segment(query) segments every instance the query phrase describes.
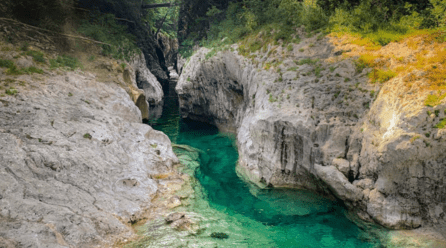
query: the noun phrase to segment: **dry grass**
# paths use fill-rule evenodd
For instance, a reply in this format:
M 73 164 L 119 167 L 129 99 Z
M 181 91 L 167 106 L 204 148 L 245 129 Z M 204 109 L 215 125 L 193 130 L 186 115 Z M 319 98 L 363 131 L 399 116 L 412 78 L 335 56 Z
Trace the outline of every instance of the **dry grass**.
M 171 174 L 172 173 L 166 173 L 164 174 L 160 174 L 152 175 L 152 178 L 157 179 L 162 179 L 160 180 L 168 178 Z
M 416 93 L 421 94 L 427 91 L 434 91 L 438 92 L 436 95 L 430 96 L 426 100 L 425 104 L 429 106 L 436 106 L 445 98 L 444 94 L 446 89 L 446 32 L 435 30 L 418 30 L 409 34 L 395 37 L 392 42 L 385 46 L 374 43 L 371 38 L 363 38 L 358 35 L 345 33 L 333 33 L 329 35 L 332 43 L 340 49 L 345 50 L 351 50 L 343 54 L 347 58 L 358 58 L 355 60 L 358 72 L 365 68 L 373 68 L 369 75 L 370 83 L 384 83 L 394 78 L 402 77 L 404 84 L 408 89 L 412 88 Z

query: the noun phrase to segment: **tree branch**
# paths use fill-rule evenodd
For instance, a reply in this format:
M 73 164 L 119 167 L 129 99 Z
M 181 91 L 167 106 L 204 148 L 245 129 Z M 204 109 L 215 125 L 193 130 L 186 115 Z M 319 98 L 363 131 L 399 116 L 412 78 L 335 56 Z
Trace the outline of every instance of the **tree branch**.
M 148 4 L 142 5 L 142 9 L 148 9 L 164 7 L 171 7 L 180 6 L 180 4 L 166 3 L 163 3 L 159 4 Z

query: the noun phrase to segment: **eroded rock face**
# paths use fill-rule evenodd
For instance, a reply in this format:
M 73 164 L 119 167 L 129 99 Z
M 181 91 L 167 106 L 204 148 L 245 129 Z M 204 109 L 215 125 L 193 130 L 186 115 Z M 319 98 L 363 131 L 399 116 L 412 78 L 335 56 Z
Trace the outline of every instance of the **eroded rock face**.
M 373 220 L 389 228 L 416 228 L 423 224 L 446 225 L 446 187 L 444 183 L 446 176 L 446 138 L 444 130 L 433 130 L 430 139 L 425 139 L 426 128 L 431 129 L 433 120 L 428 116 L 421 98 L 407 105 L 399 96 L 404 92 L 401 79 L 395 78 L 380 90 L 379 86 L 367 84 L 367 70 L 358 73 L 350 60 L 339 60 L 329 63 L 323 60 L 337 56 L 333 46 L 310 37 L 294 47 L 293 52 L 278 67 L 281 71 L 266 70 L 259 65 L 239 55 L 235 46 L 229 51 L 220 52 L 213 57 L 206 59 L 207 49 L 201 49 L 190 59 L 181 76 L 177 88 L 183 117 L 213 123 L 223 130 L 237 132 L 239 156 L 237 172 L 262 186 L 289 187 L 297 188 L 302 187 L 334 195 L 365 220 Z M 274 59 L 266 53 L 256 54 L 256 60 L 268 62 Z M 319 65 L 297 63 L 301 59 L 322 59 Z M 445 103 L 436 107 L 441 112 L 439 118 L 444 118 Z M 283 54 L 281 46 L 276 46 L 277 54 Z M 307 49 L 309 43 L 317 43 L 313 49 Z M 305 53 L 296 52 L 305 46 Z
M 98 83 L 92 74 L 82 75 L 78 73 L 70 72 L 63 75 L 21 76 L 15 79 L 25 83 L 16 87 L 19 93 L 15 96 L 5 95 L 0 98 L 0 246 L 47 247 L 89 247 L 96 244 L 106 244 L 113 241 L 114 236 L 129 236 L 133 233 L 130 224 L 142 218 L 143 212 L 151 206 L 151 197 L 157 192 L 158 184 L 150 175 L 169 172 L 178 160 L 172 151 L 170 140 L 167 136 L 141 123 L 141 113 L 124 89 L 113 83 Z M 1 80 L 5 80 L 6 74 L 0 73 Z
M 169 71 L 170 71 L 169 67 L 174 65 L 175 64 L 177 59 L 178 51 L 179 46 L 178 41 L 176 38 L 174 39 L 167 36 L 163 34 L 158 34 L 158 41 L 159 45 L 163 51 L 163 52 L 165 58 L 166 66 L 168 66 Z
M 136 79 L 136 84 L 138 88 L 143 90 L 147 101 L 151 105 L 157 105 L 162 102 L 164 95 L 161 84 L 159 83 L 157 79 L 150 71 L 147 67 L 145 59 L 143 54 L 138 55 L 140 56 L 136 56 L 132 62 L 132 66 L 135 73 Z

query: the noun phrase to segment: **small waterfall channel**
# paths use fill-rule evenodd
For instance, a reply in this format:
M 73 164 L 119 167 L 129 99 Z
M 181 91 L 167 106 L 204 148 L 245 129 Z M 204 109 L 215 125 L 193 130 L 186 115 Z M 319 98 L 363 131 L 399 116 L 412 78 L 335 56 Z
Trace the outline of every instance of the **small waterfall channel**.
M 196 234 L 192 235 L 187 232 L 178 232 L 165 229 L 152 233 L 150 247 L 278 247 L 337 247 L 347 248 L 376 247 L 382 247 L 380 241 L 386 230 L 358 221 L 353 221 L 348 215 L 342 204 L 335 200 L 325 198 L 312 192 L 304 190 L 274 189 L 260 189 L 237 176 L 235 169 L 238 156 L 234 135 L 221 133 L 214 127 L 208 124 L 184 120 L 180 117 L 178 100 L 175 90 L 176 81 L 171 81 L 169 86 L 165 88 L 165 99 L 162 109 L 150 110 L 157 115 L 150 118 L 148 125 L 167 134 L 173 143 L 192 147 L 196 150 L 195 154 L 189 154 L 184 150 L 176 150 L 178 157 L 190 166 L 185 170 L 196 178 L 194 185 L 195 195 L 188 206 L 178 211 L 186 211 L 191 218 L 199 223 L 201 230 Z M 218 239 L 210 237 L 213 232 L 222 232 L 228 235 L 228 239 Z M 158 220 L 148 224 L 150 230 L 150 225 L 160 225 L 162 220 Z M 198 162 L 192 162 L 184 157 L 195 157 Z

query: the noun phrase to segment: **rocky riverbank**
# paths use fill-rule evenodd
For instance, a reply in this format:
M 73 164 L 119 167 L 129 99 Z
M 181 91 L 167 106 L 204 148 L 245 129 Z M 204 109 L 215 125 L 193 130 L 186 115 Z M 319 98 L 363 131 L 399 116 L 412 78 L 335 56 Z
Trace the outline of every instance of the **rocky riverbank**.
M 98 56 L 93 62 L 86 58 L 91 54 L 76 54 L 81 58 L 85 57 L 83 70 L 65 68 L 51 69 L 47 61 L 57 55 L 44 53 L 29 44 L 27 49 L 35 53 L 24 52 L 12 44 L 1 43 L 0 59 L 4 68 L 13 62 L 17 69 L 0 68 L 0 247 L 75 247 L 110 246 L 117 240 L 129 239 L 136 233 L 131 225 L 147 218 L 153 206 L 152 200 L 161 193 L 163 187 L 161 178 L 175 174 L 173 167 L 179 161 L 173 152 L 169 138 L 164 134 L 142 123 L 142 118 L 148 118 L 148 104 L 145 91 L 150 101 L 156 102 L 162 99 L 161 86 L 146 67 L 142 57 L 136 59 L 132 66 L 119 64 L 113 60 Z M 41 55 L 40 63 L 32 57 L 37 54 Z M 138 89 L 138 83 L 143 82 L 143 89 Z M 150 91 L 144 85 L 151 85 Z
M 262 186 L 278 187 L 305 188 L 340 198 L 348 208 L 364 220 L 373 221 L 392 229 L 408 229 L 434 226 L 441 238 L 446 224 L 444 196 L 446 192 L 443 181 L 446 177 L 445 162 L 445 129 L 434 129 L 431 124 L 444 117 L 445 103 L 435 106 L 435 116 L 424 105 L 425 93 L 419 93 L 415 99 L 400 97 L 406 94 L 401 76 L 395 78 L 383 85 L 368 83 L 367 73 L 371 70 L 358 71 L 352 60 L 339 56 L 345 51 L 336 48 L 328 38 L 320 39 L 315 36 L 293 45 L 292 49 L 269 45 L 267 51 L 251 54 L 249 59 L 237 53 L 237 45 L 218 53 L 202 48 L 189 60 L 184 68 L 177 87 L 183 117 L 213 123 L 223 130 L 236 132 L 240 157 L 237 169 L 252 181 Z M 394 51 L 399 48 L 388 46 Z

